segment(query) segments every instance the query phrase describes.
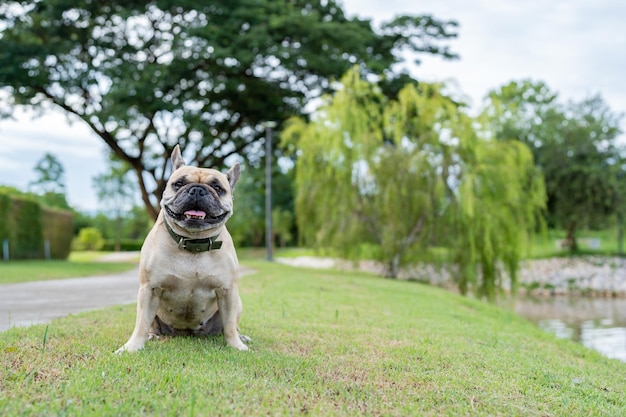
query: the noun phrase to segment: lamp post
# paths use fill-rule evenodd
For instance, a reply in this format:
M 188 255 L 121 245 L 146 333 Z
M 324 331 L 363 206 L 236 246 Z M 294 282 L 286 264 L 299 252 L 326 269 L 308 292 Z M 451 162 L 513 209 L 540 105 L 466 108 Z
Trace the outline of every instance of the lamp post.
M 263 123 L 266 135 L 265 145 L 266 165 L 266 178 L 265 201 L 265 212 L 266 234 L 266 260 L 271 262 L 273 259 L 272 251 L 273 241 L 272 218 L 272 129 L 276 126 L 276 122 L 268 121 Z

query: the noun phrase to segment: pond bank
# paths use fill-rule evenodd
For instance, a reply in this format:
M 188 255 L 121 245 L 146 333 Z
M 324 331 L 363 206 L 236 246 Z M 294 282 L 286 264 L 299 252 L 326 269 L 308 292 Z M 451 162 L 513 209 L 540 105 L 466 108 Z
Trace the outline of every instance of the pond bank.
M 626 259 L 617 257 L 591 256 L 572 258 L 555 258 L 524 261 L 521 266 L 519 277 L 520 287 L 525 289 L 527 293 L 535 295 L 580 295 L 600 297 L 626 297 Z
M 586 256 L 574 258 L 557 258 L 526 260 L 521 263 L 518 278 L 520 292 L 536 296 L 570 295 L 574 296 L 613 297 L 626 298 L 626 259 L 617 257 L 593 256 Z M 295 266 L 321 268 L 356 269 L 382 275 L 383 267 L 380 263 L 372 261 L 362 261 L 357 263 L 329 258 L 303 256 L 295 258 L 277 258 L 278 262 Z M 454 285 L 450 272 L 440 267 L 422 264 L 404 268 L 401 272 L 399 278 L 403 279 L 414 280 L 452 289 Z

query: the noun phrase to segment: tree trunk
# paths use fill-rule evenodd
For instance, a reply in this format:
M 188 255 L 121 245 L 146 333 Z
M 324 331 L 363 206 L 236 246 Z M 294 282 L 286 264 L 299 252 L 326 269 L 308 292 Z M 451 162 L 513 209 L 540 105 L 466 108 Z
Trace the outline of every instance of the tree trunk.
M 400 262 L 400 255 L 396 254 L 387 264 L 385 268 L 384 274 L 385 278 L 394 279 L 398 277 Z
M 115 247 L 115 251 L 120 253 L 121 249 L 121 245 L 122 225 L 122 219 L 121 214 L 118 213 L 116 216 L 116 228 Z
M 571 252 L 576 252 L 578 249 L 577 241 L 575 236 L 576 230 L 576 222 L 572 222 L 568 225 L 567 230 L 566 243 L 569 248 Z
M 622 256 L 624 252 L 623 247 L 623 237 L 624 217 L 621 209 L 620 209 L 617 214 L 617 240 L 618 256 Z
M 138 179 L 138 183 L 140 190 L 141 196 L 147 211 L 152 220 L 156 222 L 159 212 L 159 207 L 154 207 L 150 200 L 150 196 L 143 178 L 143 172 L 141 167 L 137 168 L 136 166 L 135 171 Z
M 397 253 L 394 254 L 392 259 L 388 261 L 388 262 L 385 268 L 384 275 L 387 278 L 396 279 L 399 273 L 401 257 L 414 242 L 417 237 L 421 232 L 425 219 L 423 214 L 417 221 L 413 228 L 407 237 L 404 241 Z

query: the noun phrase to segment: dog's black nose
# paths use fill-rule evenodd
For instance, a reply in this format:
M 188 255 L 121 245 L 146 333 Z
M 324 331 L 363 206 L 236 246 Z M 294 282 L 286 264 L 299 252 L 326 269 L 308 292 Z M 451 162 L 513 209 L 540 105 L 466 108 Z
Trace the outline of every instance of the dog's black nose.
M 193 186 L 189 188 L 188 193 L 191 196 L 202 197 L 206 196 L 207 192 L 208 191 L 204 188 L 200 186 Z

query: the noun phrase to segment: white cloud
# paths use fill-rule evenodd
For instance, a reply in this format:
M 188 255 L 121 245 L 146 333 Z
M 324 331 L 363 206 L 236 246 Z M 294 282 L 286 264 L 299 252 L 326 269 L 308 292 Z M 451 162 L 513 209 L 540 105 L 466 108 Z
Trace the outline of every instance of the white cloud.
M 592 94 L 601 93 L 615 112 L 626 111 L 626 84 L 622 81 L 626 60 L 626 37 L 621 36 L 626 20 L 626 2 L 615 0 L 592 2 L 584 0 L 556 0 L 549 2 L 534 0 L 515 2 L 496 0 L 468 1 L 464 0 L 443 0 L 432 2 L 409 0 L 375 1 L 343 0 L 349 16 L 373 17 L 379 22 L 397 14 L 431 14 L 440 19 L 456 19 L 460 25 L 458 38 L 451 42 L 452 49 L 461 55 L 460 61 L 444 61 L 436 57 L 422 57 L 422 64 L 413 71 L 419 78 L 440 81 L 452 78 L 457 79 L 461 87 L 477 105 L 488 91 L 514 79 L 527 78 L 544 81 L 554 90 L 559 91 L 562 98 L 579 100 Z

